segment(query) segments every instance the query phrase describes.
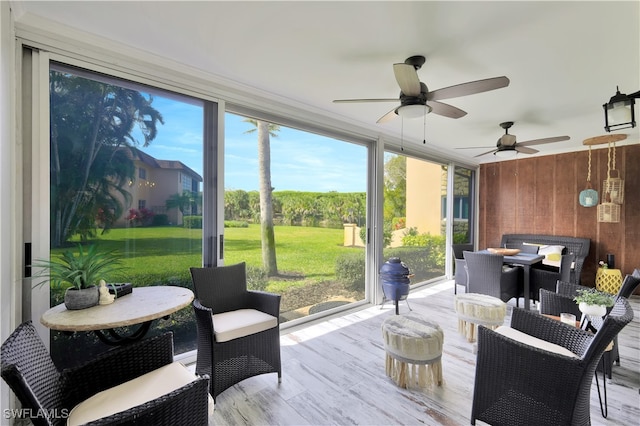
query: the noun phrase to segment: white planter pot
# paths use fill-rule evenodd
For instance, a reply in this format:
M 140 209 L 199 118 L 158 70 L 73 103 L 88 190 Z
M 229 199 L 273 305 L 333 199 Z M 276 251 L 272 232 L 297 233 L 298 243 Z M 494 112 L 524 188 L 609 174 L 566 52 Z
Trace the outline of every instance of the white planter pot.
M 606 306 L 602 305 L 589 305 L 584 302 L 580 302 L 579 305 L 579 309 L 583 314 L 592 316 L 603 317 L 606 313 Z

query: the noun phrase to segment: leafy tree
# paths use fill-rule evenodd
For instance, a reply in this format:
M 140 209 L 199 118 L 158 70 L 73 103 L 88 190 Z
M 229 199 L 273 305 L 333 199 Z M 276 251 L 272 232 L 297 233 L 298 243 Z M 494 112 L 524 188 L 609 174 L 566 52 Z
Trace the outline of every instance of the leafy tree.
M 273 203 L 272 196 L 273 188 L 271 184 L 270 139 L 271 136 L 276 137 L 280 127 L 277 125 L 259 120 L 249 119 L 244 120 L 256 127 L 245 132 L 246 133 L 252 133 L 257 131 L 258 141 L 259 186 L 260 200 L 260 215 L 263 264 L 268 276 L 273 276 L 278 274 L 276 254 L 274 226 L 273 219 Z
M 392 222 L 395 217 L 404 217 L 406 209 L 406 156 L 391 156 L 385 163 L 384 168 L 384 217 L 385 221 Z
M 191 191 L 186 190 L 181 194 L 179 193 L 173 194 L 166 200 L 165 205 L 168 210 L 175 208 L 179 210 L 182 216 L 186 215 L 185 214 L 185 210 L 193 205 L 201 205 L 201 195 Z
M 94 235 L 99 225 L 108 230 L 130 202 L 130 195 L 126 190 L 126 184 L 134 179 L 134 167 L 130 148 L 139 145 L 147 146 L 157 135 L 157 123 L 164 123 L 161 114 L 151 106 L 153 98 L 137 91 L 80 77 L 66 72 L 50 71 L 51 128 L 50 132 L 51 154 L 51 245 L 59 248 L 75 234 L 79 234 L 84 239 Z M 142 143 L 134 135 L 135 129 L 142 137 Z

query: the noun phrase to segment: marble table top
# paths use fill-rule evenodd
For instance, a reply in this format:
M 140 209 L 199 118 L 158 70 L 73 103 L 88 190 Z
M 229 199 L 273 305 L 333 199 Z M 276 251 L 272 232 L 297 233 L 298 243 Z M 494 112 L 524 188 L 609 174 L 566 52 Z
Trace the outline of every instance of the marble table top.
M 193 292 L 186 288 L 174 286 L 151 286 L 147 287 L 134 287 L 132 293 L 116 298 L 113 303 L 105 305 L 97 305 L 90 308 L 79 310 L 67 310 L 64 303 L 51 308 L 43 314 L 40 320 L 43 325 L 54 330 L 65 331 L 91 331 L 108 329 L 139 324 L 169 315 L 189 305 L 194 298 Z

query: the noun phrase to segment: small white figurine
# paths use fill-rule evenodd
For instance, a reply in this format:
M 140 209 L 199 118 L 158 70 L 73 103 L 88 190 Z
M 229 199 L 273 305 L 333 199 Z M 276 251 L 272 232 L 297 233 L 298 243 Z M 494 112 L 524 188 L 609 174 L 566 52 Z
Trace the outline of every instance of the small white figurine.
M 104 305 L 109 304 L 114 302 L 115 296 L 115 295 L 110 294 L 108 288 L 106 287 L 106 283 L 104 280 L 100 280 L 99 285 L 99 291 L 100 295 L 99 302 L 100 305 Z

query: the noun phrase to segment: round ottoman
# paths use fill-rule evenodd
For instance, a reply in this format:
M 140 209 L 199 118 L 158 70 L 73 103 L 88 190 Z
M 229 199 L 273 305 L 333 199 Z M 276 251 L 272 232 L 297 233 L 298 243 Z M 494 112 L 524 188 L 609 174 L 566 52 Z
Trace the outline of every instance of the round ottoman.
M 405 388 L 415 385 L 423 387 L 434 383 L 441 387 L 443 381 L 441 360 L 444 336 L 442 329 L 437 323 L 430 321 L 416 313 L 407 313 L 407 314 L 391 316 L 382 322 L 382 332 L 386 354 L 386 374 L 394 380 L 398 386 Z
M 503 324 L 506 313 L 506 303 L 495 297 L 482 294 L 468 293 L 464 294 L 459 294 L 454 297 L 455 310 L 458 317 L 458 331 L 466 337 L 469 342 L 474 342 L 476 339 L 476 325 L 482 325 L 494 329 Z

